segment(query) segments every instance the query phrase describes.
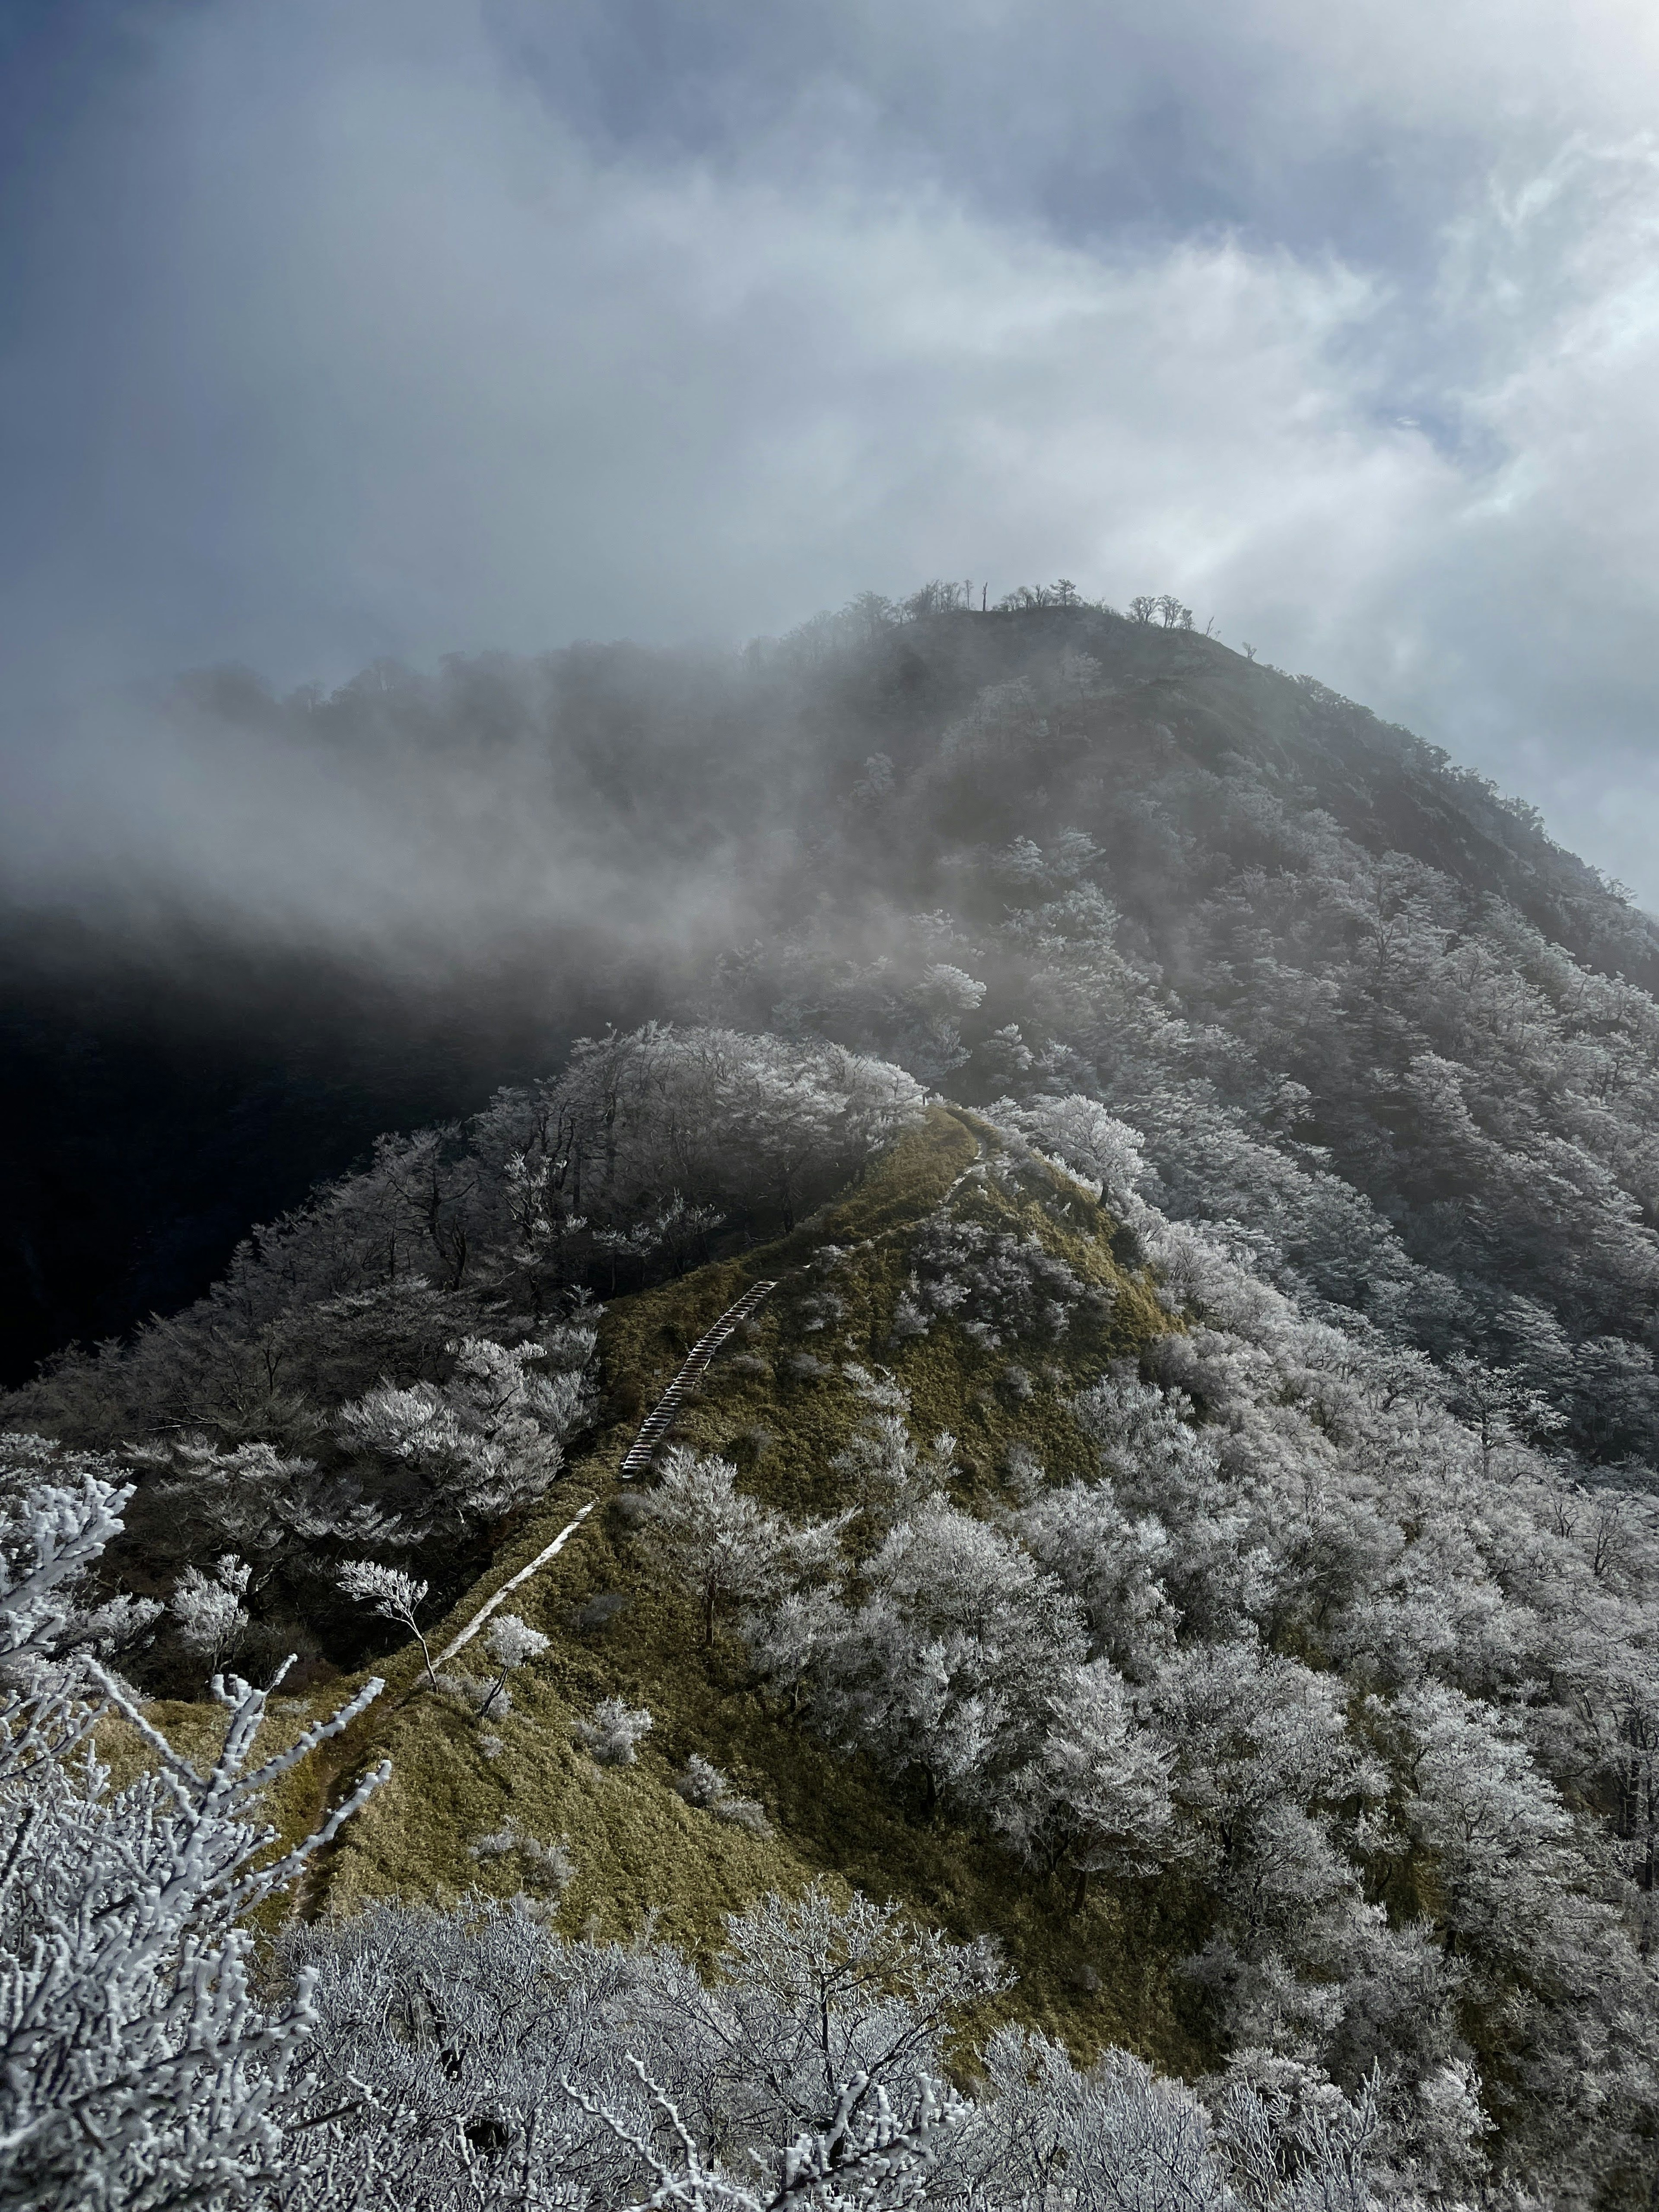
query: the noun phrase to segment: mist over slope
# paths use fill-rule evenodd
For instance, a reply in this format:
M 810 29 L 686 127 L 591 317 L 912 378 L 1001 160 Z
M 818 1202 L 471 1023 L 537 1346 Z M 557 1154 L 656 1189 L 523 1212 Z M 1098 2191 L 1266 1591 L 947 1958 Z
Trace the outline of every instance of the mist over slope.
M 333 1141 L 315 1115 L 283 1199 L 362 1149 L 374 1111 L 404 1122 L 482 1104 L 495 1082 L 552 1064 L 574 1030 L 653 1013 L 842 1041 L 969 1102 L 1060 1088 L 1088 1090 L 1144 1133 L 1154 1195 L 1176 1212 L 1228 1220 L 1273 1278 L 1442 1355 L 1476 1348 L 1530 1373 L 1602 1460 L 1655 1450 L 1655 1324 L 1659 930 L 1513 802 L 1363 709 L 1188 631 L 1079 605 L 1027 604 L 981 617 L 933 586 L 901 611 L 872 598 L 733 660 L 616 646 L 447 662 L 429 678 L 382 665 L 336 695 L 276 699 L 245 676 L 192 678 L 167 708 L 167 746 L 193 764 L 197 816 L 220 831 L 185 848 L 136 837 L 123 872 L 64 864 L 98 962 L 100 926 L 149 949 L 142 1006 L 207 1007 L 196 1029 L 229 1040 L 252 1089 L 284 1097 L 300 1055 L 280 1043 L 324 1000 L 369 1074 Z M 10 1232 L 19 1301 L 34 1306 L 31 1353 L 136 1318 L 150 1288 L 198 1290 L 231 1241 L 196 1240 L 195 1278 L 144 1266 L 179 1191 L 163 1156 L 113 1297 L 50 1274 L 61 1206 Z M 106 1114 L 77 1132 L 84 1182 L 133 1204 L 132 1152 Z M 15 1149 L 37 1188 L 58 1138 L 27 1112 Z M 234 990 L 204 988 L 204 944 L 237 970 Z M 39 1090 L 76 1121 L 74 1076 L 51 1072 Z M 41 1055 L 58 1071 L 85 1047 L 58 1035 Z M 245 814 L 249 777 L 259 792 L 257 839 Z M 174 1052 L 181 1091 L 198 1045 Z

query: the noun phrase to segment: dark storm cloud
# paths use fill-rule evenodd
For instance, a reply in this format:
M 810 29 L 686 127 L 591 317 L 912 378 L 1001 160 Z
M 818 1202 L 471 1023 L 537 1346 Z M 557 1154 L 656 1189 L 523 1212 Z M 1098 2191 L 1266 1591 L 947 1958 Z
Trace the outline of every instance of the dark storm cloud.
M 147 862 L 236 878 L 252 767 L 217 768 L 110 698 L 110 687 L 191 662 L 243 660 L 286 683 L 338 680 L 374 656 L 619 635 L 732 638 L 929 574 L 1071 575 L 1096 592 L 1176 588 L 1221 629 L 1405 720 L 1545 805 L 1557 831 L 1659 900 L 1652 716 L 1659 349 L 1654 26 L 1637 8 L 1220 5 L 753 5 L 228 3 L 216 7 L 16 9 L 9 21 L 3 520 L 10 846 L 28 848 L 31 884 Z M 310 785 L 261 799 L 338 897 L 345 807 L 317 830 Z

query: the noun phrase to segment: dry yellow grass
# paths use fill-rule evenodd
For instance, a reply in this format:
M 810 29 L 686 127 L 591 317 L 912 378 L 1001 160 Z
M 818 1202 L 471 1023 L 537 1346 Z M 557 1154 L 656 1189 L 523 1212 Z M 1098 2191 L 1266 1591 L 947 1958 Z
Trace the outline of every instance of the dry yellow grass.
M 353 1729 L 285 1783 L 271 1816 L 295 1834 L 371 1761 L 389 1754 L 394 1778 L 348 1827 L 307 1889 L 303 1909 L 334 1915 L 386 1895 L 447 1904 L 473 1887 L 501 1894 L 537 1883 L 536 1867 L 515 1855 L 474 1856 L 473 1846 L 510 1820 L 522 1835 L 566 1848 L 575 1866 L 559 1924 L 623 1937 L 647 1925 L 705 1956 L 720 1937 L 721 1917 L 769 1889 L 789 1893 L 823 1876 L 893 1899 L 953 1934 L 993 1933 L 1020 1977 L 1001 2009 L 1066 2039 L 1080 2056 L 1113 2041 L 1188 2072 L 1208 2059 L 1196 2010 L 1172 1967 L 1192 1942 L 1171 1898 L 1103 1885 L 1075 1912 L 1068 1883 L 1038 1878 L 982 1835 L 924 1808 L 860 1758 L 828 1748 L 758 1690 L 740 1644 L 725 1634 L 702 1651 L 691 1606 L 649 1586 L 635 1559 L 619 1463 L 637 1421 L 633 1414 L 596 1432 L 551 1497 L 514 1533 L 489 1573 L 431 1635 L 436 1649 L 589 1498 L 603 1501 L 574 1543 L 512 1601 L 552 1643 L 546 1655 L 513 1676 L 513 1711 L 481 1727 L 454 1701 L 419 1689 L 413 1648 L 387 1656 L 388 1693 Z M 1085 1463 L 1088 1448 L 1067 1409 L 1075 1390 L 1170 1325 L 1147 1282 L 1113 1260 L 1114 1223 L 1078 1185 L 1038 1164 L 985 1180 L 970 1172 L 996 1139 L 971 1116 L 939 1108 L 839 1200 L 783 1241 L 614 1304 L 601 1322 L 601 1356 L 609 1403 L 649 1407 L 700 1332 L 754 1279 L 779 1280 L 746 1341 L 723 1352 L 680 1421 L 678 1439 L 732 1456 L 754 1493 L 791 1516 L 830 1511 L 842 1502 L 831 1462 L 866 1411 L 839 1366 L 854 1358 L 890 1367 L 912 1395 L 918 1433 L 948 1428 L 958 1437 L 959 1503 L 985 1510 L 998 1498 L 1005 1452 L 1020 1443 L 1055 1474 Z M 950 1324 L 894 1347 L 890 1333 L 915 1231 L 947 1194 L 957 1216 L 1036 1236 L 1079 1274 L 1115 1291 L 1109 1307 L 1025 1360 L 1036 1387 L 1023 1401 L 997 1385 L 1005 1354 L 987 1355 Z M 632 1766 L 598 1766 L 573 1741 L 573 1725 L 609 1695 L 650 1710 L 654 1724 Z M 671 1784 L 696 1751 L 764 1806 L 771 1832 L 763 1837 L 684 1803 Z M 811 1255 L 832 1243 L 843 1249 L 834 1281 L 845 1311 L 828 1327 L 812 1328 Z M 606 1592 L 627 1601 L 603 1627 L 579 1626 L 580 1608 Z M 828 1374 L 800 1378 L 786 1364 L 803 1350 L 823 1354 Z M 189 1707 L 166 1715 L 177 1731 L 200 1734 L 208 1717 Z

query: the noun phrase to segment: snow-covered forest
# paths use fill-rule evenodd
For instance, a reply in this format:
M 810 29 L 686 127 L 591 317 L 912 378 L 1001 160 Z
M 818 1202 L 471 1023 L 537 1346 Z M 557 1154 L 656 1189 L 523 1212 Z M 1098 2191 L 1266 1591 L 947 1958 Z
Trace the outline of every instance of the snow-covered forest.
M 259 706 L 330 744 L 527 781 L 693 885 L 712 850 L 743 900 L 660 961 L 654 1021 L 599 1035 L 465 1121 L 403 1133 L 245 1243 L 209 1297 L 104 1347 L 68 1349 L 3 1405 L 7 1745 L 0 1794 L 0 2203 L 36 2206 L 888 2206 L 1638 2208 L 1659 2191 L 1659 930 L 1511 801 L 1320 686 L 1230 654 L 1152 597 L 1117 616 L 1056 586 L 981 617 L 937 586 L 902 610 L 871 599 L 724 668 L 599 647 Z M 776 1282 L 643 1482 L 619 1480 L 620 1455 L 695 1335 L 759 1278 Z M 804 1805 L 832 1768 L 857 1778 L 892 1856 Z

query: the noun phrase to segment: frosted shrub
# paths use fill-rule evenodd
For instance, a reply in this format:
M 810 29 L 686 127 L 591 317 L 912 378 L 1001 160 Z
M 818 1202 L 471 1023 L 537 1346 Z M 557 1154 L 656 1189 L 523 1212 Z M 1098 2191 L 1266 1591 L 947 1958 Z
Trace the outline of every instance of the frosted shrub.
M 795 1380 L 807 1382 L 822 1380 L 834 1372 L 833 1367 L 814 1354 L 804 1351 L 788 1355 L 782 1363 L 783 1371 Z
M 848 1310 L 846 1301 L 833 1286 L 833 1279 L 846 1256 L 843 1248 L 830 1243 L 816 1249 L 809 1264 L 817 1281 L 801 1300 L 798 1310 L 805 1333 L 819 1333 L 844 1319 Z
M 501 1717 L 512 1711 L 514 1702 L 510 1690 L 504 1687 L 497 1691 L 489 1678 L 477 1675 L 465 1668 L 448 1667 L 438 1671 L 434 1677 L 437 1689 L 452 1699 L 474 1721 L 482 1718 L 487 1698 Z
M 185 1568 L 168 1604 L 178 1622 L 180 1637 L 187 1647 L 207 1660 L 213 1673 L 241 1644 L 249 1626 L 249 1617 L 241 1602 L 248 1586 L 251 1569 L 232 1553 L 220 1557 L 210 1577 L 194 1566 Z
M 621 1698 L 607 1698 L 596 1704 L 592 1719 L 576 1723 L 574 1733 L 597 1764 L 629 1765 L 636 1763 L 638 1745 L 653 1726 L 653 1716 L 647 1710 L 629 1708 Z
M 900 1297 L 903 1315 L 895 1334 L 917 1334 L 917 1323 L 926 1317 L 951 1318 L 985 1349 L 996 1349 L 1010 1339 L 1033 1336 L 1058 1337 L 1066 1332 L 1073 1311 L 1085 1301 L 1098 1304 L 1104 1293 L 1080 1279 L 1066 1263 L 1049 1254 L 1034 1234 L 1024 1237 L 939 1213 L 924 1224 L 911 1248 L 915 1267 L 912 1288 Z
M 868 1410 L 846 1446 L 830 1462 L 864 1514 L 882 1528 L 945 1489 L 951 1478 L 957 1440 L 949 1431 L 939 1432 L 925 1449 L 915 1445 L 907 1420 L 912 1406 L 909 1395 L 885 1369 L 872 1371 L 856 1363 L 848 1363 L 842 1371 Z
M 574 1876 L 574 1863 L 563 1841 L 547 1843 L 526 1833 L 510 1815 L 496 1831 L 479 1837 L 469 1847 L 469 1855 L 481 1863 L 511 1860 L 520 1883 L 520 1893 L 532 1899 L 532 1909 L 549 1917 L 556 1914 L 562 1895 Z
M 587 1633 L 605 1628 L 630 1603 L 629 1593 L 612 1590 L 597 1594 L 575 1610 L 570 1617 L 571 1625 L 578 1632 Z
M 684 1774 L 675 1781 L 674 1787 L 686 1802 L 762 1837 L 770 1832 L 762 1804 L 737 1793 L 726 1777 L 700 1754 L 692 1753 Z
M 511 1346 L 472 1335 L 449 1346 L 454 1363 L 448 1381 L 403 1389 L 386 1382 L 338 1412 L 336 1431 L 342 1444 L 406 1469 L 411 1478 L 401 1539 L 411 1545 L 446 1523 L 486 1525 L 544 1493 L 563 1468 L 563 1443 L 592 1409 L 586 1372 L 597 1338 L 592 1327 L 574 1325 L 550 1332 L 538 1340 Z

